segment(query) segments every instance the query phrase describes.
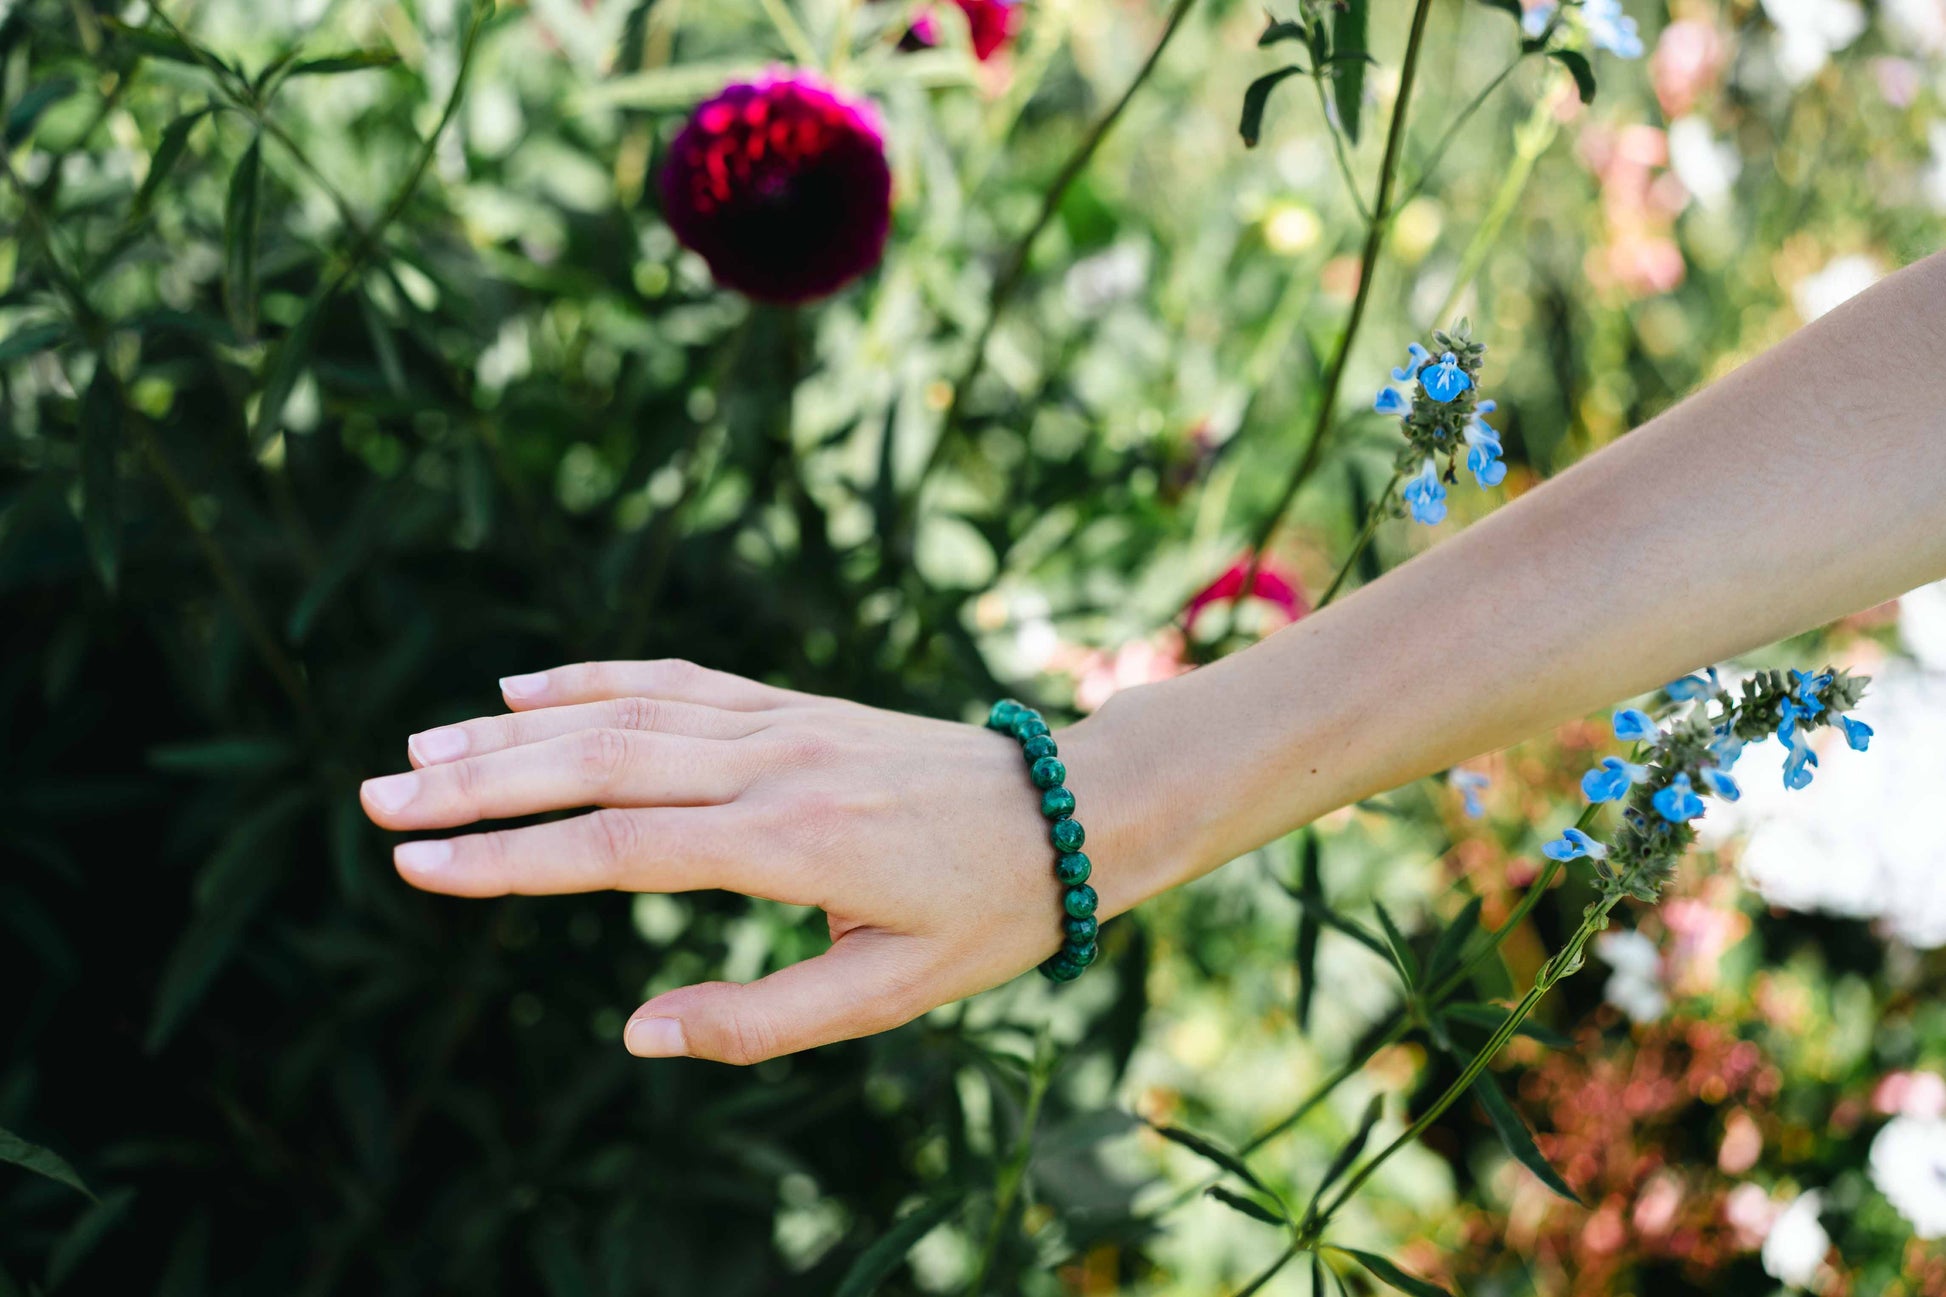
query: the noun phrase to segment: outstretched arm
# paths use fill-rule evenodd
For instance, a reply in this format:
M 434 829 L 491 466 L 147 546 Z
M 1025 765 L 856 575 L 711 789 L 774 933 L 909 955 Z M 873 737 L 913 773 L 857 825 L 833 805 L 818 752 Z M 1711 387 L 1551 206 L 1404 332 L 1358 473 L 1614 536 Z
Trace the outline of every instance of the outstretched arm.
M 1130 691 L 1057 738 L 1086 823 L 1103 916 L 1116 914 L 1338 807 L 1659 684 L 1695 667 L 1822 623 L 1946 574 L 1946 407 L 1935 398 L 1946 345 L 1946 255 L 1894 276 L 1677 408 L 1338 604 L 1239 654 L 1174 681 Z M 412 772 L 367 782 L 363 803 L 382 826 L 419 832 L 568 807 L 603 808 L 552 824 L 402 844 L 395 859 L 408 882 L 455 895 L 723 888 L 827 910 L 834 940 L 829 952 L 745 986 L 717 983 L 675 989 L 641 1006 L 625 1033 L 632 1052 L 746 1062 L 887 1028 L 1025 971 L 1058 945 L 1050 849 L 1014 743 L 984 730 L 785 691 L 677 662 L 581 664 L 502 682 L 510 713 L 412 736 Z

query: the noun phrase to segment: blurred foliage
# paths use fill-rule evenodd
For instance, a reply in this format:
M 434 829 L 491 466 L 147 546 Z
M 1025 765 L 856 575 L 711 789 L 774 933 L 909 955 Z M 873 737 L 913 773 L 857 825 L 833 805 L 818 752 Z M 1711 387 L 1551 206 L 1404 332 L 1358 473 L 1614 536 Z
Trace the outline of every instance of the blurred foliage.
M 909 5 L 540 0 L 492 13 L 457 0 L 217 0 L 165 5 L 23 0 L 0 6 L 7 173 L 0 194 L 0 665 L 3 963 L 15 1002 L 0 1063 L 0 1122 L 29 1159 L 87 1186 L 0 1167 L 0 1291 L 701 1293 L 956 1291 L 982 1266 L 989 1291 L 1205 1293 L 1242 1282 L 1270 1257 L 1262 1226 L 1214 1201 L 1158 1210 L 1208 1169 L 1129 1114 L 1244 1136 L 1283 1116 L 1394 1004 L 1380 963 L 1334 930 L 1321 933 L 1309 1033 L 1295 1032 L 1296 844 L 1281 843 L 1108 929 L 1104 968 L 1058 998 L 1029 979 L 891 1034 L 750 1069 L 631 1061 L 619 1028 L 639 996 L 704 977 L 751 978 L 822 948 L 823 924 L 786 908 L 717 895 L 447 901 L 403 889 L 353 798 L 357 779 L 401 765 L 407 732 L 496 708 L 495 677 L 573 659 L 668 655 L 888 706 L 967 717 L 1000 691 L 1064 705 L 1226 647 L 1214 617 L 1184 644 L 1181 608 L 1266 527 L 1314 426 L 1330 431 L 1274 558 L 1321 590 L 1386 480 L 1394 446 L 1362 394 L 1453 305 L 1489 344 L 1516 492 L 1786 333 L 1836 286 L 1930 250 L 1946 185 L 1926 133 L 1941 107 L 1939 63 L 1905 27 L 1879 24 L 1797 82 L 1754 5 L 1677 4 L 1717 44 L 1676 98 L 1650 64 L 1601 64 L 1602 96 L 1583 111 L 1561 66 L 1528 58 L 1462 123 L 1462 110 L 1519 51 L 1515 24 L 1489 4 L 1434 4 L 1395 212 L 1335 420 L 1319 384 L 1354 291 L 1364 230 L 1318 108 L 1294 83 L 1270 104 L 1257 153 L 1236 136 L 1243 87 L 1267 69 L 1258 9 L 1229 0 L 1201 4 L 1035 242 L 973 384 L 955 392 L 1011 254 L 1063 165 L 1149 55 L 1163 14 L 1132 0 L 1039 0 L 1001 59 L 897 48 Z M 691 102 L 801 43 L 884 108 L 900 197 L 892 251 L 866 286 L 794 315 L 716 293 L 647 200 L 658 151 Z M 1491 839 L 1421 786 L 1320 825 L 1322 887 L 1345 910 L 1382 899 L 1414 940 L 1477 891 L 1491 920 L 1572 783 L 1546 746 L 1507 758 Z M 1382 1174 L 1351 1221 L 1373 1243 L 1416 1238 L 1494 1274 L 1455 1198 L 1491 1199 L 1483 1122 L 1458 1111 Z M 1433 1094 L 1443 1075 L 1408 1038 L 1277 1144 L 1279 1192 L 1312 1182 L 1378 1088 Z M 1373 8 L 1362 94 L 1334 110 L 1363 127 L 1345 159 L 1367 187 L 1384 148 L 1408 9 Z M 1569 886 L 1507 950 L 1524 974 L 1585 898 Z M 1357 575 L 1368 578 L 1421 542 L 1388 523 Z M 1721 1287 L 1692 1269 L 1656 1290 Z

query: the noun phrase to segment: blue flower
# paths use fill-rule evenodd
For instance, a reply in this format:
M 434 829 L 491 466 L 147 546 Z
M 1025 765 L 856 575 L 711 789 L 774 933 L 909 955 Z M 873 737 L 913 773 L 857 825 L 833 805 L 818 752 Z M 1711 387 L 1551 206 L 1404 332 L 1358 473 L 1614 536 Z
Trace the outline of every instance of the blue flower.
M 1666 820 L 1672 823 L 1681 824 L 1704 813 L 1705 807 L 1700 797 L 1696 795 L 1687 774 L 1677 774 L 1670 784 L 1654 794 L 1652 801 L 1657 812 Z
M 1584 774 L 1581 784 L 1584 794 L 1590 802 L 1601 803 L 1621 800 L 1626 795 L 1630 785 L 1643 782 L 1650 776 L 1647 767 L 1611 756 L 1602 759 L 1600 765 Z
M 1741 793 L 1739 785 L 1726 771 L 1714 766 L 1701 767 L 1699 772 L 1704 782 L 1713 793 L 1727 801 L 1734 802 L 1740 799 Z
M 1853 750 L 1862 752 L 1867 750 L 1874 731 L 1871 726 L 1847 716 L 1841 715 L 1838 719 L 1849 745 Z
M 1787 737 L 1780 727 L 1780 737 L 1790 744 L 1790 750 L 1783 767 L 1783 781 L 1786 787 L 1792 790 L 1800 790 L 1810 784 L 1813 778 L 1811 768 L 1820 764 L 1817 755 L 1811 750 L 1808 740 L 1803 731 L 1793 727 Z
M 1507 470 L 1500 458 L 1503 453 L 1503 448 L 1497 431 L 1478 416 L 1496 409 L 1495 403 L 1490 400 L 1479 402 L 1475 415 L 1462 430 L 1462 435 L 1469 448 L 1466 463 L 1481 488 L 1496 486 L 1505 479 Z
M 1646 713 L 1634 708 L 1618 709 L 1613 718 L 1613 731 L 1618 739 L 1626 741 L 1657 742 L 1663 736 L 1653 720 Z
M 1409 382 L 1418 376 L 1419 372 L 1430 359 L 1430 353 L 1416 341 L 1408 345 L 1409 355 L 1407 364 L 1403 367 L 1392 369 L 1391 374 L 1393 379 L 1402 382 Z
M 1421 524 L 1435 525 L 1446 517 L 1446 493 L 1433 460 L 1429 456 L 1424 462 L 1421 471 L 1408 481 L 1403 493 L 1413 519 Z
M 1634 59 L 1642 56 L 1644 48 L 1633 19 L 1625 15 L 1619 0 L 1588 0 L 1582 9 L 1582 16 L 1591 44 L 1625 59 Z
M 1524 35 L 1531 39 L 1540 39 L 1560 8 L 1553 0 L 1544 0 L 1539 5 L 1525 9 L 1521 17 L 1521 26 Z
M 1663 692 L 1673 701 L 1691 701 L 1712 697 L 1722 689 L 1716 668 L 1712 667 L 1708 669 L 1708 678 L 1692 675 L 1681 678 L 1666 685 Z
M 1448 783 L 1462 795 L 1465 814 L 1471 819 L 1483 818 L 1484 810 L 1479 794 L 1490 786 L 1490 778 L 1484 774 L 1455 767 L 1448 775 Z
M 1718 732 L 1717 737 L 1710 742 L 1708 748 L 1718 768 L 1726 770 L 1734 766 L 1741 756 L 1745 746 L 1744 741 L 1726 729 Z
M 1565 829 L 1562 837 L 1544 844 L 1541 849 L 1548 858 L 1558 861 L 1566 861 L 1582 857 L 1605 859 L 1608 853 L 1607 847 L 1578 828 L 1572 827 Z
M 1472 386 L 1472 378 L 1459 366 L 1455 354 L 1450 351 L 1442 354 L 1438 363 L 1426 367 L 1419 376 L 1425 392 L 1434 400 L 1441 403 L 1449 402 Z
M 1373 407 L 1376 412 L 1389 415 L 1407 415 L 1412 407 L 1405 397 L 1396 390 L 1388 386 L 1381 389 L 1376 396 Z

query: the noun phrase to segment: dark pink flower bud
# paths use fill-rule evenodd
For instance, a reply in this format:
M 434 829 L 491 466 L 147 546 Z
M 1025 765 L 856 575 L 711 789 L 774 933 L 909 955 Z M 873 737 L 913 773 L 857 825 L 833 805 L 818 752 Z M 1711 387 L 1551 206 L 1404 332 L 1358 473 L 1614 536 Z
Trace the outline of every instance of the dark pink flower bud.
M 751 82 L 734 83 L 698 107 L 672 144 L 659 180 L 665 216 L 680 242 L 705 259 L 718 283 L 761 300 L 793 304 L 828 295 L 874 267 L 881 258 L 890 226 L 891 177 L 876 111 L 804 72 L 775 72 Z

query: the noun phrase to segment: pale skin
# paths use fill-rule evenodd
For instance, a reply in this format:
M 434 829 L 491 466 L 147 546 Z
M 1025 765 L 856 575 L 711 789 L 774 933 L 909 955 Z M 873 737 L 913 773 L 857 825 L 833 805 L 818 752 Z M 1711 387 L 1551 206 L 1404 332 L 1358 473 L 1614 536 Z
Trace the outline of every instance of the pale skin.
M 1057 737 L 1084 823 L 1104 919 L 1203 874 L 1338 807 L 1513 742 L 1691 671 L 1946 577 L 1946 253 L 1898 273 L 1660 417 L 1335 605 L 1237 654 L 1175 680 L 1128 691 Z M 749 1063 L 889 1028 L 1027 972 L 1060 944 L 1050 846 L 1015 742 L 985 729 L 790 691 L 678 661 L 578 663 L 501 682 L 509 712 L 411 736 L 411 772 L 367 781 L 362 803 L 381 827 L 416 833 L 559 809 L 596 808 L 540 826 L 413 840 L 395 849 L 396 868 L 411 885 L 457 896 L 722 889 L 825 910 L 834 942 L 825 953 L 746 985 L 715 982 L 674 989 L 640 1006 L 624 1032 L 631 1053 Z

